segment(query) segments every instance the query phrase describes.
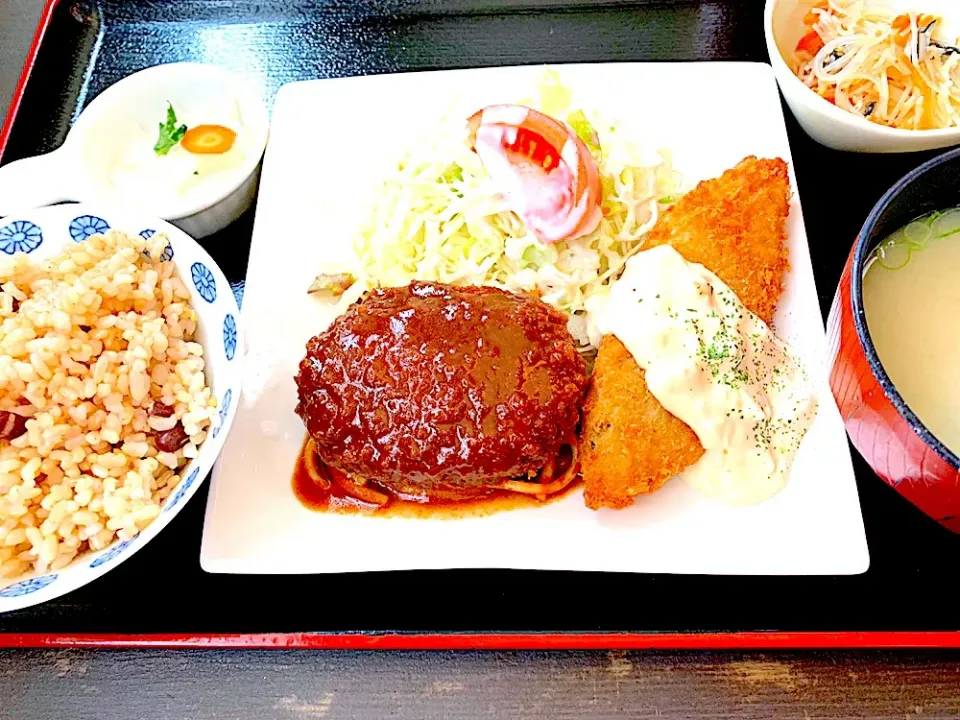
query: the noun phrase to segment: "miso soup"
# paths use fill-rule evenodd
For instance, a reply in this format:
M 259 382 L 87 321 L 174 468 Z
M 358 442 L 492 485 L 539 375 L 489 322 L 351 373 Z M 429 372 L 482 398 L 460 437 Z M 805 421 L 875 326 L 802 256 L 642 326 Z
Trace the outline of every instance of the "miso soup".
M 882 365 L 905 402 L 934 436 L 955 453 L 960 453 L 960 208 L 922 217 L 897 231 L 875 249 L 868 260 L 863 280 L 863 300 L 867 326 Z

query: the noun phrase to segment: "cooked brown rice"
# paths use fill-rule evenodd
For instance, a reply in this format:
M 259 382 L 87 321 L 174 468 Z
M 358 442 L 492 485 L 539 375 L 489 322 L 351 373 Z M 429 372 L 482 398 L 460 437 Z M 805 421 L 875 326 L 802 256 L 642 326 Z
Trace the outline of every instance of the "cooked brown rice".
M 54 257 L 38 262 L 21 253 L 0 262 L 0 421 L 0 434 L 19 423 L 19 436 L 0 438 L 0 583 L 32 571 L 43 572 L 64 567 L 81 553 L 103 549 L 118 539 L 130 539 L 159 515 L 162 502 L 180 482 L 179 469 L 198 452 L 214 417 L 216 405 L 204 375 L 203 347 L 194 340 L 198 318 L 173 263 L 159 260 L 168 239 L 157 233 L 148 240 L 113 231 L 67 247 Z M 189 439 L 179 451 L 162 452 L 156 438 L 179 423 Z M 7 413 L 27 418 L 23 432 L 23 422 Z

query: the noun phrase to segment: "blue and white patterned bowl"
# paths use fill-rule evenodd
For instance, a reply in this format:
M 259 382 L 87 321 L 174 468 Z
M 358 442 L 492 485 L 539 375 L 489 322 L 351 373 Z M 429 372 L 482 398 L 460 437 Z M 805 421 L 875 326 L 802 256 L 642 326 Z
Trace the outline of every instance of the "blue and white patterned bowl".
M 207 381 L 220 405 L 218 424 L 200 448 L 199 456 L 189 462 L 183 471 L 184 479 L 165 503 L 163 512 L 134 539 L 116 543 L 101 551 L 81 556 L 66 568 L 48 574 L 27 576 L 11 584 L 0 580 L 0 612 L 10 611 L 45 602 L 89 583 L 130 557 L 162 530 L 186 504 L 210 472 L 221 450 L 234 416 L 241 385 L 243 349 L 244 344 L 237 296 L 221 271 L 202 247 L 188 235 L 167 222 L 130 216 L 121 212 L 71 204 L 41 208 L 0 219 L 0 256 L 24 252 L 38 258 L 52 255 L 66 244 L 80 241 L 111 228 L 146 237 L 159 230 L 171 240 L 167 252 L 176 264 L 179 275 L 192 294 L 193 306 L 199 317 L 198 341 L 204 348 Z

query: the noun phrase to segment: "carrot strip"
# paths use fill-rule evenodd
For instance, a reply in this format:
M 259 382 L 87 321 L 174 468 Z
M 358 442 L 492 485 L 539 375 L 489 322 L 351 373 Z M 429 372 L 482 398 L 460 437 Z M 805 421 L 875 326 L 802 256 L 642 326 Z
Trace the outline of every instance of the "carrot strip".
M 812 55 L 816 55 L 824 46 L 824 42 L 816 31 L 811 31 L 803 36 L 797 45 L 796 52 L 806 52 Z
M 198 125 L 187 130 L 182 139 L 181 143 L 185 150 L 195 154 L 222 154 L 228 152 L 234 144 L 237 136 L 235 130 L 219 125 Z

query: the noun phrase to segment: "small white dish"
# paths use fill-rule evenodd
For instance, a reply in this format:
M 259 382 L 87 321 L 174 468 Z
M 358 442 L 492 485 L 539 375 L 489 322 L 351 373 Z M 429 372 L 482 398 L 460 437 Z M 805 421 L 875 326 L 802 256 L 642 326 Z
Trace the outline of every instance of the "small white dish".
M 772 67 L 785 100 L 801 126 L 814 140 L 832 149 L 873 153 L 911 152 L 949 147 L 960 143 L 960 127 L 918 131 L 890 128 L 876 124 L 840 109 L 808 88 L 791 70 L 789 62 L 797 43 L 807 30 L 803 23 L 803 16 L 816 4 L 816 0 L 767 0 L 764 17 L 766 43 Z M 876 7 L 887 7 L 897 11 L 916 10 L 939 15 L 954 27 L 960 19 L 960 5 L 954 0 L 870 0 L 869 5 Z
M 221 450 L 234 417 L 241 384 L 244 338 L 237 301 L 226 278 L 206 251 L 190 237 L 166 221 L 80 204 L 65 204 L 23 212 L 0 221 L 0 254 L 9 255 L 23 251 L 40 258 L 53 255 L 66 245 L 113 228 L 132 234 L 146 235 L 158 231 L 167 235 L 178 273 L 191 293 L 193 306 L 199 317 L 198 341 L 204 348 L 207 381 L 220 405 L 218 424 L 199 448 L 199 455 L 182 469 L 184 479 L 166 500 L 161 514 L 133 539 L 115 543 L 104 550 L 80 556 L 65 568 L 42 574 L 32 574 L 12 581 L 0 579 L 0 613 L 21 609 L 61 596 L 93 581 L 131 556 L 158 534 L 183 508 L 209 473 Z
M 267 141 L 269 122 L 261 91 L 246 79 L 218 66 L 193 63 L 172 63 L 149 68 L 124 78 L 96 97 L 77 118 L 61 147 L 52 152 L 0 166 L 0 218 L 24 209 L 70 200 L 96 203 L 100 206 L 119 207 L 168 220 L 195 238 L 204 237 L 225 227 L 249 207 L 256 192 L 259 164 Z M 182 122 L 229 124 L 217 119 L 228 117 L 239 123 L 236 147 L 231 150 L 235 164 L 198 181 L 180 193 L 163 194 L 137 191 L 116 180 L 116 167 L 128 160 L 130 152 L 142 152 L 149 163 L 160 124 L 165 121 L 169 102 Z
M 313 512 L 296 499 L 290 481 L 306 432 L 294 409 L 298 398 L 294 377 L 309 338 L 325 329 L 336 310 L 305 292 L 318 271 L 331 270 L 346 251 L 386 167 L 445 115 L 451 123 L 483 106 L 529 97 L 542 70 L 534 66 L 376 76 L 294 83 L 281 89 L 276 100 L 271 143 L 266 155 L 253 235 L 243 310 L 249 346 L 237 419 L 211 481 L 201 550 L 201 566 L 209 572 L 263 574 L 325 573 L 414 569 L 481 568 L 728 574 L 854 574 L 867 570 L 868 553 L 846 433 L 826 382 L 826 341 L 799 200 L 794 194 L 788 228 L 790 268 L 776 321 L 777 330 L 800 352 L 809 371 L 822 377 L 819 414 L 797 457 L 789 486 L 779 495 L 752 508 L 732 508 L 710 501 L 679 480 L 621 512 L 587 510 L 579 490 L 549 505 L 454 519 L 387 517 Z M 627 64 L 557 66 L 579 106 L 601 113 L 645 150 L 669 149 L 686 186 L 716 176 L 748 156 L 791 158 L 779 95 L 769 66 L 749 63 Z M 312 175 L 310 184 L 300 181 L 302 167 L 334 169 Z M 708 112 L 724 106 L 738 107 L 738 113 Z M 636 93 L 610 93 L 612 87 L 632 87 Z M 372 162 L 355 162 L 358 146 Z

